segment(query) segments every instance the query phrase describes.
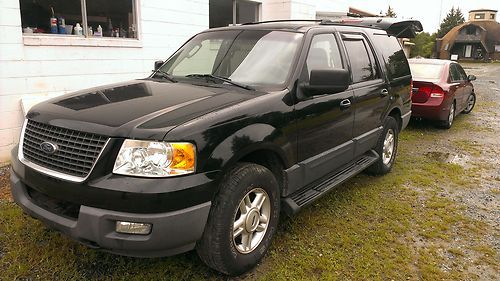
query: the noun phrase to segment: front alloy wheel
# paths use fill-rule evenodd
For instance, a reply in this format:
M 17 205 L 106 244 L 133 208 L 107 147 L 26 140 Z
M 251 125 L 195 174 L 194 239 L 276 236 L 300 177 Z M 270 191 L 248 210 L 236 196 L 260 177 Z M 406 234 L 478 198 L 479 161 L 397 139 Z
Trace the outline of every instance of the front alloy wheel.
M 196 248 L 201 259 L 212 268 L 228 275 L 238 275 L 249 270 L 257 264 L 265 254 L 276 231 L 280 212 L 280 202 L 279 185 L 273 173 L 265 167 L 257 164 L 249 163 L 239 163 L 226 174 L 222 180 L 219 193 L 213 201 L 210 213 L 202 238 L 198 242 Z
M 235 247 L 240 253 L 245 254 L 254 251 L 262 240 L 266 232 L 271 211 L 271 206 L 267 192 L 260 188 L 254 188 L 246 194 L 244 198 L 241 201 L 234 217 L 233 232 L 233 242 Z

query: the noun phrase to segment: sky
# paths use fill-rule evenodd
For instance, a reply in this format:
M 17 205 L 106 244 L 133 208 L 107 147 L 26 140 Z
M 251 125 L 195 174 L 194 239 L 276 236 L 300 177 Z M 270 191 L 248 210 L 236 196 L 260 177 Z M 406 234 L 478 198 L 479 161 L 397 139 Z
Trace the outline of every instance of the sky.
M 500 11 L 500 0 L 414 0 L 410 1 L 398 0 L 349 0 L 347 5 L 369 12 L 379 14 L 381 10 L 385 14 L 389 5 L 396 13 L 398 18 L 412 18 L 421 21 L 425 32 L 434 33 L 439 28 L 440 20 L 444 19 L 446 15 L 452 7 L 459 7 L 463 14 L 466 22 L 468 18 L 468 11 L 476 9 L 491 9 Z M 497 15 L 497 21 L 500 21 L 500 12 Z M 440 10 L 440 5 L 442 2 L 442 7 Z

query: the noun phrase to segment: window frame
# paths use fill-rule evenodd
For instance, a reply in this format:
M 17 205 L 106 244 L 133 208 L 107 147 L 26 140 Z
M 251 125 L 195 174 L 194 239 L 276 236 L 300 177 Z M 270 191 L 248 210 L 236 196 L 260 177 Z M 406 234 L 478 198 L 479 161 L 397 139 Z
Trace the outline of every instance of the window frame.
M 140 20 L 140 4 L 139 0 L 132 0 L 132 8 L 134 23 L 136 27 L 136 38 L 106 37 L 89 36 L 88 27 L 86 1 L 88 0 L 80 0 L 82 19 L 82 25 L 83 36 L 71 36 L 59 34 L 50 34 L 46 33 L 32 34 L 27 34 L 22 32 L 23 44 L 29 46 L 79 46 L 102 47 L 135 47 L 139 48 L 142 47 L 142 36 Z
M 310 76 L 310 70 L 307 65 L 307 61 L 309 57 L 309 55 L 313 46 L 313 41 L 315 37 L 325 35 L 331 35 L 336 44 L 338 52 L 342 66 L 341 69 L 348 69 L 347 61 L 344 59 L 342 51 L 342 46 L 337 37 L 333 32 L 325 32 L 321 33 L 317 33 L 313 34 L 312 35 L 310 39 L 308 48 L 305 57 L 304 64 L 304 68 L 307 68 L 308 74 L 307 72 L 307 77 L 309 80 Z
M 345 50 L 346 59 L 349 63 L 349 67 L 351 78 L 351 85 L 364 84 L 368 83 L 369 84 L 380 81 L 385 80 L 382 78 L 383 74 L 381 70 L 380 63 L 375 52 L 374 48 L 372 44 L 364 34 L 358 33 L 342 32 L 341 37 L 342 43 Z M 345 44 L 345 41 L 361 41 L 366 51 L 367 56 L 371 66 L 372 74 L 371 78 L 367 80 L 354 82 L 354 74 L 351 61 L 347 47 Z
M 449 78 L 451 83 L 456 83 L 464 81 L 464 80 L 461 79 L 461 74 L 458 67 L 457 68 L 457 64 L 453 63 L 449 65 Z M 455 80 L 453 74 L 453 72 L 455 69 L 458 75 L 459 80 Z

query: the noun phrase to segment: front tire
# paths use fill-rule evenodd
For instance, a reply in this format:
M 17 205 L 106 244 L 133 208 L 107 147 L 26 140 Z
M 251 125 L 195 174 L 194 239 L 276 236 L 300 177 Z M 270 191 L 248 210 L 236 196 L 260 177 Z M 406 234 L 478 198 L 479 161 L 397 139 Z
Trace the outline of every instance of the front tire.
M 280 204 L 279 185 L 271 171 L 260 165 L 248 163 L 238 163 L 232 170 L 228 172 L 222 181 L 219 193 L 213 203 L 204 233 L 196 248 L 199 256 L 209 267 L 228 275 L 239 275 L 254 267 L 264 256 L 276 231 L 280 212 Z
M 380 156 L 374 164 L 367 168 L 366 172 L 373 175 L 382 175 L 387 173 L 391 170 L 396 158 L 398 143 L 399 127 L 397 122 L 395 118 L 389 115 L 385 120 L 383 130 L 376 145 L 375 150 Z

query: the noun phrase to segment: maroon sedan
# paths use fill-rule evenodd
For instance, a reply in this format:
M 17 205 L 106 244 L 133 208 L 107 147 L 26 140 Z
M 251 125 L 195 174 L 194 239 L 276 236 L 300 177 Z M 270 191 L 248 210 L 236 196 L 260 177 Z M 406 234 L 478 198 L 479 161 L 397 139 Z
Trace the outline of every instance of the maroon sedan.
M 467 76 L 464 70 L 458 63 L 447 60 L 425 59 L 410 59 L 409 61 L 413 79 L 412 112 L 412 117 L 434 120 L 439 121 L 443 128 L 451 128 L 455 116 L 461 112 L 466 113 L 470 113 L 475 105 L 476 98 L 472 82 L 477 78 L 472 75 Z

